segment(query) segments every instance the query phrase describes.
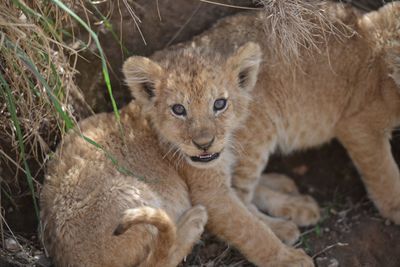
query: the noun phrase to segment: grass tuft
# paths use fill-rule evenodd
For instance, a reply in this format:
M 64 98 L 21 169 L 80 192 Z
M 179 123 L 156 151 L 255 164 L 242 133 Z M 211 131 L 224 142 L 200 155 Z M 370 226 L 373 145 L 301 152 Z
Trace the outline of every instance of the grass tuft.
M 257 0 L 256 2 L 263 7 L 265 16 L 264 21 L 264 25 L 268 40 L 269 46 L 273 49 L 272 54 L 276 56 L 278 60 L 288 64 L 300 63 L 303 57 L 312 55 L 311 51 L 315 50 L 320 51 L 321 44 L 323 45 L 327 43 L 327 38 L 333 35 L 339 38 L 352 33 L 349 28 L 342 23 L 332 19 L 329 15 L 329 3 L 325 1 L 313 0 Z
M 59 25 L 69 25 L 70 21 L 66 15 L 44 1 L 9 0 L 1 3 L 0 16 L 0 139 L 0 157 L 2 176 L 1 191 L 8 194 L 8 199 L 27 194 L 32 195 L 32 203 L 37 217 L 39 213 L 36 195 L 41 186 L 37 178 L 43 167 L 48 154 L 55 146 L 65 132 L 73 126 L 73 113 L 71 104 L 76 96 L 80 96 L 80 92 L 73 81 L 75 71 L 70 65 L 66 55 L 73 50 L 67 47 L 64 41 L 70 35 Z
M 73 65 L 82 50 L 86 49 L 91 52 L 89 43 L 93 40 L 96 45 L 98 55 L 101 59 L 102 71 L 117 122 L 120 124 L 120 115 L 114 98 L 107 66 L 107 61 L 96 32 L 91 28 L 89 16 L 90 8 L 95 9 L 97 15 L 107 24 L 107 19 L 91 1 L 71 0 L 34 1 L 24 0 L 8 0 L 0 4 L 0 164 L 0 191 L 7 202 L 17 207 L 15 199 L 28 194 L 32 196 L 32 203 L 37 219 L 39 219 L 39 210 L 37 202 L 37 196 L 40 191 L 44 165 L 65 133 L 74 128 L 78 120 L 93 113 L 85 101 L 82 94 L 75 84 L 74 77 L 76 73 Z M 119 171 L 132 175 L 130 171 L 118 165 L 113 156 L 93 140 L 78 134 L 90 144 L 103 151 L 108 159 L 114 164 Z M 82 26 L 89 34 L 88 44 L 77 48 L 76 43 L 85 44 L 82 40 L 76 39 L 74 31 Z M 115 33 L 114 37 L 124 51 L 129 53 Z M 87 16 L 83 19 L 73 10 L 78 10 Z M 107 29 L 112 31 L 112 25 Z

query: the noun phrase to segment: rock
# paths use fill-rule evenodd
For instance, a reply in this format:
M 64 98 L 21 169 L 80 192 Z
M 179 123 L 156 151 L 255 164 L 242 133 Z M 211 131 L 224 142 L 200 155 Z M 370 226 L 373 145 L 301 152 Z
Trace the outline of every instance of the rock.
M 42 267 L 48 267 L 52 266 L 52 264 L 49 258 L 47 258 L 43 253 L 40 255 L 36 255 L 34 258 L 36 259 L 35 266 Z
M 11 238 L 7 238 L 5 241 L 5 247 L 8 251 L 13 252 L 19 251 L 21 249 L 18 243 L 15 239 Z
M 339 263 L 337 259 L 333 258 L 332 259 L 331 258 L 327 267 L 339 267 Z
M 339 263 L 337 259 L 333 258 L 324 257 L 320 256 L 321 257 L 317 257 L 316 260 L 315 260 L 318 267 L 339 267 Z

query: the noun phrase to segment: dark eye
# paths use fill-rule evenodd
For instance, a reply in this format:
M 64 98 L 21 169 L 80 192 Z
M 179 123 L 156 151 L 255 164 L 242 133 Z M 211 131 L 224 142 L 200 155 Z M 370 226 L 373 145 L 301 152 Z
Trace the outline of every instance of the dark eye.
M 227 101 L 226 99 L 220 98 L 222 99 L 217 99 L 214 103 L 214 111 L 218 111 L 222 110 L 226 107 Z
M 172 106 L 172 110 L 175 115 L 180 116 L 185 116 L 186 114 L 186 110 L 184 106 L 180 104 L 175 104 Z

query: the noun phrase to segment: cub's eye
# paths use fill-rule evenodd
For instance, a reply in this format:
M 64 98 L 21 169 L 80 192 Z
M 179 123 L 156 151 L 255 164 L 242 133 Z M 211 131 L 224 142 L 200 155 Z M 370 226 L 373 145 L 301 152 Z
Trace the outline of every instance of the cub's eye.
M 186 110 L 184 106 L 180 104 L 175 104 L 172 106 L 172 110 L 175 115 L 180 116 L 185 116 L 186 114 Z
M 214 107 L 213 105 L 214 111 L 220 111 L 224 109 L 225 109 L 225 108 L 227 104 L 227 99 L 226 99 L 220 98 L 222 99 L 217 99 L 214 103 Z

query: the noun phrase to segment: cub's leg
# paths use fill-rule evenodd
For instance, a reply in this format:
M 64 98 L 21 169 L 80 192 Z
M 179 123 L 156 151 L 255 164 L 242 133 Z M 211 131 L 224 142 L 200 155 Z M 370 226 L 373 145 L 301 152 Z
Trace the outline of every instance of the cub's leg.
M 267 162 L 268 156 L 269 155 L 267 147 L 263 147 L 257 146 L 251 153 L 243 152 L 243 156 L 238 159 L 239 161 L 234 169 L 232 185 L 236 193 L 251 212 L 252 214 L 260 219 L 269 226 L 274 233 L 286 244 L 292 244 L 298 240 L 300 233 L 296 225 L 292 222 L 281 219 L 276 219 L 264 214 L 257 209 L 257 207 L 252 204 L 251 201 L 254 196 L 255 189 L 259 181 L 259 177 Z
M 199 239 L 204 230 L 208 217 L 205 207 L 200 205 L 198 205 L 193 207 L 184 213 L 180 218 L 178 222 L 177 229 L 177 239 L 175 245 L 173 246 L 171 254 L 169 260 L 169 264 L 163 266 L 176 266 L 182 261 L 184 257 L 188 255 L 192 249 L 194 245 Z
M 283 174 L 275 173 L 268 173 L 266 174 L 262 174 L 260 178 L 259 185 L 260 186 L 265 186 L 275 191 L 279 191 L 279 192 L 287 194 L 297 195 L 300 193 L 299 192 L 298 188 L 293 180 L 287 176 Z
M 276 236 L 286 244 L 293 245 L 297 241 L 300 236 L 300 232 L 296 224 L 291 221 L 281 218 L 277 218 L 269 216 L 259 211 L 257 207 L 253 204 L 249 204 L 247 207 L 253 215 L 262 220 L 265 224 L 269 226 Z
M 316 224 L 320 218 L 320 213 L 319 206 L 313 198 L 307 195 L 301 195 L 298 190 L 293 180 L 284 175 L 272 173 L 270 174 L 262 174 L 259 184 L 255 190 L 253 202 L 259 209 L 274 216 L 293 220 L 298 226 L 306 226 Z
M 312 260 L 303 251 L 291 248 L 283 244 L 274 234 L 268 226 L 255 216 L 250 211 L 237 196 L 230 186 L 230 177 L 215 170 L 199 170 L 191 169 L 190 175 L 185 175 L 188 179 L 187 183 L 191 191 L 192 202 L 204 205 L 207 209 L 209 220 L 208 218 L 207 228 L 216 235 L 230 243 L 240 250 L 243 255 L 250 261 L 259 266 L 301 266 L 305 267 L 314 266 Z
M 382 125 L 384 120 L 374 120 L 366 116 L 360 117 L 339 125 L 337 137 L 344 146 L 360 173 L 369 195 L 372 200 L 383 216 L 393 221 L 397 224 L 400 224 L 400 180 L 399 169 L 392 155 L 389 140 L 391 128 L 386 125 Z M 376 110 L 370 109 L 377 114 L 380 110 Z
M 244 152 L 239 151 L 232 173 L 232 185 L 237 195 L 246 205 L 250 204 L 254 196 L 254 192 L 259 182 L 259 178 L 267 163 L 270 155 L 275 148 L 274 143 L 277 141 L 272 137 L 273 133 L 270 134 L 271 137 L 263 136 L 256 138 L 258 142 L 251 142 L 255 139 L 251 133 L 264 130 L 255 128 L 257 125 L 246 126 L 246 129 L 253 127 L 251 131 L 239 131 L 236 136 L 236 140 L 246 140 L 243 142 L 236 141 L 238 147 L 243 147 Z
M 243 154 L 237 158 L 237 162 L 234 169 L 233 174 L 232 186 L 241 200 L 249 207 L 255 198 L 255 204 L 264 210 L 275 216 L 291 219 L 297 224 L 302 226 L 315 224 L 320 218 L 319 208 L 315 201 L 310 197 L 298 195 L 294 196 L 286 195 L 282 193 L 276 192 L 265 186 L 258 186 L 261 174 L 266 165 L 270 153 L 274 148 L 273 132 L 268 136 L 268 135 L 257 138 L 257 142 L 249 142 L 241 145 L 247 149 Z M 290 187 L 289 182 L 273 177 L 270 182 L 267 176 L 263 176 L 262 183 L 268 183 L 278 188 L 280 184 Z M 252 131 L 239 131 L 238 136 L 239 140 L 255 140 L 250 136 Z M 271 224 L 272 231 L 276 231 L 278 236 L 286 236 L 282 233 L 277 232 L 283 230 L 283 226 L 276 230 Z M 249 209 L 258 217 L 264 218 L 256 208 Z M 293 227 L 288 224 L 288 228 L 284 232 L 294 232 L 288 230 Z M 285 190 L 298 190 L 292 184 L 291 188 Z M 253 129 L 258 125 L 252 125 Z M 262 220 L 265 222 L 268 224 L 268 220 Z
M 267 212 L 272 215 L 283 218 L 290 219 L 299 226 L 306 226 L 316 224 L 320 218 L 320 213 L 319 206 L 313 198 L 307 195 L 293 194 L 287 194 L 277 190 L 272 190 L 267 186 L 260 184 L 256 189 L 254 199 L 254 204 L 261 210 Z

